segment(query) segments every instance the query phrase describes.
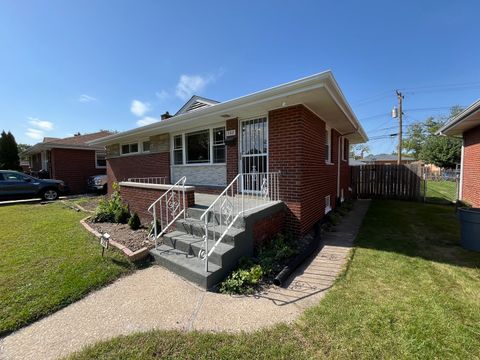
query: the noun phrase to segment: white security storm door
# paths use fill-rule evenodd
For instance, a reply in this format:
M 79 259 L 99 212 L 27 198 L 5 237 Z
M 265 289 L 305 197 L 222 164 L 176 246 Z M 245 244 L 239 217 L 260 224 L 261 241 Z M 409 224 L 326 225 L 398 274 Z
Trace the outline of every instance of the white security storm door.
M 246 120 L 241 122 L 240 146 L 240 172 L 244 174 L 252 174 L 243 177 L 243 191 L 261 191 L 262 174 L 268 172 L 268 124 L 267 117 L 257 118 L 258 119 Z

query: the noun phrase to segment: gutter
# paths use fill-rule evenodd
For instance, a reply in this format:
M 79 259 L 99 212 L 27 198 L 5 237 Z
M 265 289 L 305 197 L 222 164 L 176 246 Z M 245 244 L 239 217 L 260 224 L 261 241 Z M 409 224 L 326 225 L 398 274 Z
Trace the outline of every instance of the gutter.
M 168 119 L 138 128 L 133 129 L 117 134 L 110 135 L 102 138 L 86 142 L 89 145 L 107 145 L 121 140 L 132 135 L 139 136 L 151 131 L 167 129 L 172 126 L 177 125 L 181 125 L 193 120 L 198 120 L 209 116 L 220 115 L 235 110 L 283 97 L 295 94 L 301 91 L 311 90 L 323 87 L 327 90 L 352 125 L 359 133 L 366 142 L 368 137 L 358 121 L 339 88 L 335 80 L 331 71 L 327 71 L 304 78 L 263 90 L 237 98 L 202 109 L 178 115 Z M 328 81 L 324 80 L 330 80 L 339 96 L 333 96 L 328 86 Z M 347 109 L 340 105 L 337 98 L 347 105 Z
M 436 132 L 435 135 L 445 135 L 444 132 L 459 124 L 469 116 L 475 112 L 480 109 L 480 99 L 479 99 L 472 104 L 459 114 L 452 119 Z

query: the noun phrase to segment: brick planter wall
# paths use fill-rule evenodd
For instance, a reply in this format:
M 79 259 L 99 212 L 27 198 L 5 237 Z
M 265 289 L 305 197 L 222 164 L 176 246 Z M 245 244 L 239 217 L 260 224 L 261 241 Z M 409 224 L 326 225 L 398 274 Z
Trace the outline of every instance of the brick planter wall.
M 285 218 L 285 213 L 283 209 L 276 213 L 265 217 L 256 222 L 253 226 L 253 230 L 254 246 L 257 247 L 262 245 L 266 241 L 270 239 L 277 234 L 284 232 Z
M 87 180 L 89 176 L 104 174 L 106 173 L 106 169 L 97 169 L 96 167 L 95 150 L 63 149 L 55 148 L 51 150 L 52 174 L 52 178 L 65 181 L 65 182 L 70 188 L 71 194 L 87 193 Z
M 109 158 L 107 160 L 108 188 L 111 194 L 112 184 L 114 182 L 126 181 L 128 178 L 139 177 L 167 177 L 167 183 L 170 183 L 170 152 L 162 152 L 164 153 L 144 154 L 140 155 L 124 156 Z
M 475 207 L 480 207 L 480 125 L 463 134 L 464 142 L 463 176 L 462 193 L 462 200 Z
M 128 205 L 131 212 L 136 212 L 139 216 L 142 224 L 147 226 L 151 223 L 153 219 L 152 215 L 148 211 L 148 207 L 160 197 L 164 194 L 166 190 L 158 189 L 152 185 L 152 188 L 142 187 L 138 187 L 139 184 L 135 184 L 124 182 L 120 182 L 120 193 L 124 202 Z M 194 195 L 194 187 L 188 187 L 186 191 L 186 199 L 185 203 L 187 208 L 193 206 L 195 202 Z M 181 204 L 183 204 L 183 199 L 180 198 Z M 165 208 L 163 208 L 163 211 L 165 215 Z

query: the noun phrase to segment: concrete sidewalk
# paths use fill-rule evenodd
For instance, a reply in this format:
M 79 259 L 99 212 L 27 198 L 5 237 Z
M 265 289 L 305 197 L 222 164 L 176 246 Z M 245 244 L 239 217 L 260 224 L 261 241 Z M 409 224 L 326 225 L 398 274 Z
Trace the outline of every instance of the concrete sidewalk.
M 178 277 L 163 268 L 156 266 L 141 270 L 89 295 L 81 300 L 0 340 L 0 359 L 52 359 L 65 356 L 97 342 L 121 335 L 156 329 L 162 329 L 218 331 L 249 331 L 283 322 L 292 322 L 307 308 L 317 303 L 331 286 L 344 266 L 353 243 L 369 205 L 369 201 L 357 201 L 354 210 L 348 214 L 334 232 L 326 233 L 323 239 L 323 247 L 292 275 L 287 288 L 271 287 L 263 293 L 252 296 L 228 296 L 204 291 Z

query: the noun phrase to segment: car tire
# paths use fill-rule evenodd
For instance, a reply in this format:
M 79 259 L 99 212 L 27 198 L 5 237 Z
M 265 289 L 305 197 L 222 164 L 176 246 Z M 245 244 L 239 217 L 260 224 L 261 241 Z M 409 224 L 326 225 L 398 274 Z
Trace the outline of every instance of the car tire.
M 107 184 L 104 184 L 104 185 L 101 192 L 104 194 L 107 194 L 108 190 L 108 188 Z
M 41 198 L 45 201 L 53 201 L 58 199 L 59 197 L 59 192 L 57 189 L 49 188 L 51 189 L 46 189 L 41 192 Z

